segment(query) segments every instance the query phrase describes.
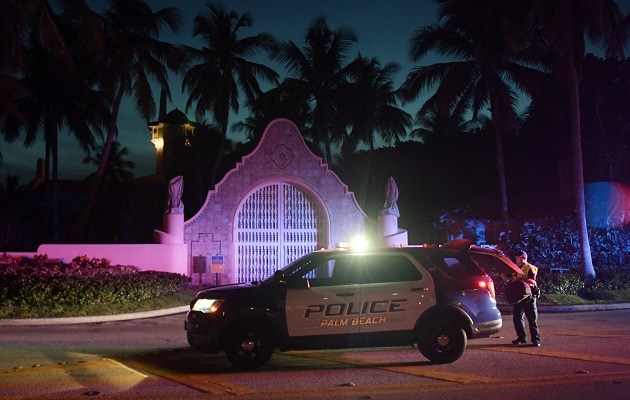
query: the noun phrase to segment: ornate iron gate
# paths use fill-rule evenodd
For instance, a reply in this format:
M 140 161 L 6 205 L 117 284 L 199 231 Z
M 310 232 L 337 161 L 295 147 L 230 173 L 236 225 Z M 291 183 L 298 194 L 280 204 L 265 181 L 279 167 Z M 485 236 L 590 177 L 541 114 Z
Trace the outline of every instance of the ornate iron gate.
M 277 270 L 305 254 L 327 245 L 327 224 L 319 203 L 308 193 L 295 186 L 282 182 L 278 182 L 260 187 L 245 200 L 238 211 L 235 226 L 236 282 L 259 281 L 271 275 Z

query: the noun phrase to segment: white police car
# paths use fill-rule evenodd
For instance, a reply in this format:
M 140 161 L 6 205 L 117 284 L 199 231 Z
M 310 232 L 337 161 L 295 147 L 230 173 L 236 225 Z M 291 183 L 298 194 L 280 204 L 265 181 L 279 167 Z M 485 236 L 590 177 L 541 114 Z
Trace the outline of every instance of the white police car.
M 486 337 L 499 331 L 502 325 L 501 315 L 496 306 L 494 283 L 488 273 L 516 272 L 520 269 L 498 250 L 471 245 L 468 240 L 459 240 L 437 247 L 414 247 L 368 249 L 361 252 L 340 249 L 317 251 L 300 258 L 262 282 L 223 286 L 200 291 L 192 302 L 185 323 L 188 342 L 192 347 L 214 353 L 223 351 L 235 367 L 250 369 L 260 367 L 268 361 L 274 351 L 396 346 L 417 344 L 421 353 L 433 363 L 449 363 L 458 359 L 465 349 L 468 339 Z

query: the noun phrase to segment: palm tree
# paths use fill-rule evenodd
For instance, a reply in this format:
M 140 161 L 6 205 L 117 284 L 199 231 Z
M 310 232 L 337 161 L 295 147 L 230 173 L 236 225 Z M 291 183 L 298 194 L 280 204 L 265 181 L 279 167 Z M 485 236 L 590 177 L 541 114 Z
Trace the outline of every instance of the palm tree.
M 223 160 L 224 153 L 227 154 L 232 150 L 233 142 L 228 139 L 224 139 L 223 152 L 220 157 L 218 151 L 220 146 L 222 132 L 220 128 L 214 125 L 209 125 L 204 123 L 200 123 L 192 134 L 186 138 L 186 143 L 174 156 L 184 168 L 183 172 L 184 180 L 190 184 L 185 185 L 184 194 L 187 214 L 194 215 L 202 206 L 207 194 L 208 188 L 211 184 L 213 178 L 212 173 L 212 166 L 216 159 L 219 157 Z
M 580 258 L 582 273 L 586 276 L 595 276 L 591 253 L 586 216 L 580 111 L 580 84 L 585 51 L 585 45 L 587 37 L 592 43 L 605 45 L 611 54 L 621 55 L 628 36 L 624 30 L 623 17 L 616 2 L 612 0 L 557 0 L 553 1 L 535 0 L 524 0 L 517 2 L 511 2 L 508 24 L 522 28 L 517 30 L 535 35 L 529 39 L 538 43 L 542 43 L 552 51 L 553 57 L 551 63 L 553 74 L 567 87 L 570 119 L 569 123 L 571 132 L 574 194 L 576 203 L 580 242 Z
M 262 64 L 252 62 L 246 59 L 263 51 L 272 51 L 277 43 L 272 35 L 265 33 L 239 39 L 238 34 L 241 28 L 247 28 L 253 26 L 253 19 L 247 12 L 239 16 L 236 11 L 226 11 L 222 5 L 209 3 L 206 10 L 195 17 L 194 22 L 193 35 L 202 37 L 207 45 L 200 49 L 188 48 L 192 60 L 200 60 L 199 64 L 194 65 L 185 73 L 182 88 L 188 91 L 189 99 L 186 106 L 186 111 L 195 103 L 196 116 L 198 120 L 203 120 L 206 113 L 211 113 L 221 132 L 217 156 L 214 160 L 211 172 L 210 189 L 214 188 L 217 172 L 225 150 L 230 111 L 239 112 L 239 95 L 241 91 L 249 101 L 261 94 L 258 77 L 272 83 L 277 83 L 278 76 L 272 69 Z
M 103 155 L 93 185 L 87 205 L 75 225 L 72 235 L 74 240 L 77 240 L 93 209 L 107 168 L 114 140 L 118 132 L 117 122 L 122 99 L 127 94 L 132 94 L 138 114 L 149 121 L 155 111 L 155 102 L 151 86 L 152 80 L 165 90 L 170 99 L 170 92 L 168 85 L 168 69 L 178 71 L 182 63 L 182 53 L 177 46 L 158 40 L 161 29 L 167 27 L 177 33 L 181 24 L 181 16 L 177 8 L 169 7 L 154 12 L 143 0 L 109 0 L 109 6 L 100 17 L 106 45 L 101 58 L 100 82 L 102 89 L 110 95 L 112 101 L 110 118 L 107 124 L 107 134 L 103 150 Z
M 512 40 L 513 36 L 504 36 L 505 2 L 496 0 L 472 2 L 457 0 L 437 0 L 442 17 L 447 18 L 444 23 L 425 27 L 415 32 L 410 43 L 410 56 L 415 62 L 433 51 L 443 56 L 454 57 L 457 61 L 448 61 L 427 66 L 414 67 L 403 84 L 408 100 L 415 100 L 421 92 L 439 84 L 438 88 L 420 110 L 420 115 L 436 107 L 452 109 L 465 105 L 472 113 L 472 117 L 477 118 L 482 112 L 490 112 L 493 120 L 495 153 L 501 200 L 501 213 L 503 221 L 507 224 L 509 216 L 502 141 L 501 136 L 503 131 L 514 130 L 517 125 L 516 105 L 518 96 L 515 87 L 527 92 L 534 89 L 534 83 L 542 79 L 542 72 L 526 67 L 519 62 L 535 62 L 532 56 L 526 57 L 529 49 Z
M 452 107 L 445 109 L 433 103 L 430 108 L 423 110 L 416 115 L 415 122 L 416 128 L 411 131 L 410 135 L 419 139 L 423 142 L 435 141 L 439 140 L 446 141 L 457 136 L 479 129 L 483 125 L 485 118 L 480 118 L 467 120 L 465 114 L 466 110 L 461 102 Z
M 58 137 L 60 131 L 65 130 L 75 138 L 83 149 L 87 150 L 93 143 L 94 138 L 91 126 L 99 122 L 99 115 L 94 114 L 88 109 L 88 105 L 97 104 L 98 93 L 94 92 L 79 75 L 77 69 L 69 69 L 66 63 L 39 50 L 34 51 L 33 62 L 24 70 L 23 86 L 29 89 L 30 95 L 20 100 L 18 104 L 22 114 L 27 118 L 28 126 L 25 141 L 25 146 L 31 146 L 35 141 L 39 132 L 42 132 L 45 140 L 45 162 L 46 180 L 51 182 L 47 189 L 50 191 L 48 201 L 50 201 L 53 235 L 53 242 L 58 241 L 58 163 L 59 158 Z
M 285 84 L 280 85 L 262 94 L 252 101 L 248 101 L 247 106 L 250 111 L 249 116 L 243 121 L 235 123 L 232 127 L 233 131 L 247 134 L 246 135 L 249 142 L 258 143 L 269 123 L 275 119 L 280 118 L 286 118 L 292 121 L 298 128 L 303 133 L 311 122 L 310 111 L 308 104 L 310 94 L 288 90 Z
M 64 45 L 63 37 L 52 20 L 47 2 L 39 0 L 9 0 L 0 2 L 0 17 L 2 21 L 0 25 L 0 124 L 6 139 L 10 141 L 16 138 L 3 129 L 7 124 L 11 126 L 15 123 L 26 124 L 27 120 L 20 112 L 15 100 L 26 96 L 28 92 L 19 81 L 19 76 L 28 58 L 26 54 L 28 46 L 27 39 L 31 31 L 37 32 L 38 43 L 52 54 L 60 54 Z M 13 125 L 10 133 L 14 134 L 20 131 Z M 7 122 L 7 117 L 15 119 Z
M 108 183 L 119 184 L 133 179 L 134 174 L 128 170 L 135 168 L 135 163 L 124 159 L 130 153 L 126 147 L 122 147 L 118 141 L 113 141 L 103 181 Z M 90 164 L 98 168 L 101 164 L 104 154 L 104 149 L 105 145 L 104 143 L 93 148 L 95 151 L 94 155 L 91 153 L 84 157 L 83 162 L 85 164 Z M 89 175 L 86 179 L 91 180 L 96 177 L 96 172 Z
M 407 134 L 407 128 L 411 126 L 412 118 L 408 113 L 398 107 L 397 103 L 401 93 L 393 89 L 393 76 L 401 67 L 396 63 L 390 62 L 381 67 L 380 63 L 376 58 L 368 59 L 359 56 L 349 67 L 349 82 L 343 86 L 347 89 L 352 127 L 350 133 L 355 142 L 365 142 L 371 151 L 375 150 L 374 142 L 376 133 L 385 144 L 399 143 Z
M 305 45 L 301 49 L 291 41 L 281 43 L 273 58 L 285 65 L 290 77 L 283 82 L 286 88 L 293 92 L 310 94 L 310 100 L 313 119 L 309 134 L 314 142 L 324 147 L 326 162 L 332 162 L 332 154 L 331 145 L 340 140 L 346 135 L 346 122 L 343 118 L 343 113 L 339 111 L 341 98 L 340 88 L 345 82 L 349 72 L 344 63 L 348 51 L 357 40 L 356 34 L 351 30 L 343 26 L 332 31 L 328 25 L 325 17 L 318 17 L 307 29 L 304 39 Z
M 22 78 L 27 75 L 26 68 L 33 72 L 33 62 L 38 62 L 44 58 L 67 69 L 66 73 L 76 73 L 74 56 L 71 41 L 75 42 L 74 50 L 80 47 L 83 51 L 90 49 L 96 51 L 102 47 L 102 37 L 96 20 L 96 16 L 83 0 L 69 2 L 58 0 L 62 18 L 54 14 L 47 0 L 9 0 L 0 3 L 0 15 L 2 19 L 0 26 L 0 128 L 3 132 L 6 140 L 10 142 L 17 138 L 22 128 L 33 125 L 31 120 L 24 115 L 24 101 L 31 101 L 33 95 L 32 88 L 27 87 L 28 80 Z M 27 136 L 25 141 L 27 146 L 31 145 L 36 138 Z M 67 100 L 72 102 L 77 95 L 75 94 Z M 46 71 L 38 71 L 39 75 L 44 75 Z M 31 135 L 37 131 L 32 129 Z
M 46 2 L 41 2 L 38 7 L 46 17 L 47 31 L 53 31 L 53 37 L 61 42 L 53 46 L 41 37 L 43 28 L 35 26 L 30 31 L 19 55 L 27 61 L 19 64 L 19 86 L 25 94 L 14 99 L 13 103 L 17 112 L 6 116 L 4 128 L 5 135 L 10 138 L 16 138 L 23 129 L 26 133 L 24 144 L 28 147 L 32 146 L 42 131 L 45 139 L 46 180 L 51 182 L 47 185 L 52 232 L 52 240 L 56 242 L 58 237 L 58 135 L 60 130 L 67 128 L 68 132 L 73 135 L 84 149 L 93 143 L 93 137 L 89 122 L 99 123 L 98 115 L 92 113 L 91 106 L 97 104 L 98 95 L 85 80 L 80 59 L 98 47 L 98 37 L 90 41 L 84 39 L 78 40 L 87 32 L 92 32 L 92 28 L 85 29 L 86 22 L 94 19 L 94 13 L 86 7 L 78 9 L 66 6 L 61 15 L 54 15 Z M 34 12 L 33 18 L 39 15 Z

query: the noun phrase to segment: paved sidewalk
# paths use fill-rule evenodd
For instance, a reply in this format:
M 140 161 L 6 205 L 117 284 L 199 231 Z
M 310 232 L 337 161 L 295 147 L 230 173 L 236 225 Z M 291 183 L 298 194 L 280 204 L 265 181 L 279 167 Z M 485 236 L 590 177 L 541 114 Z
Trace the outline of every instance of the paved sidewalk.
M 603 304 L 581 305 L 538 305 L 538 313 L 553 313 L 576 312 L 595 311 L 618 310 L 630 309 L 630 303 L 616 303 L 612 304 Z M 505 306 L 498 306 L 498 309 L 504 314 L 511 314 L 512 310 L 511 306 L 507 305 Z
M 185 314 L 189 309 L 188 305 L 179 307 L 143 312 L 113 315 L 81 317 L 55 318 L 17 319 L 0 319 L 0 326 L 29 326 L 52 325 L 83 324 L 88 324 L 139 319 L 157 317 L 176 314 Z M 569 306 L 552 306 L 544 305 L 538 306 L 539 313 L 556 313 L 575 312 L 596 311 L 617 310 L 630 309 L 630 303 L 617 303 L 615 304 L 575 305 Z M 502 314 L 511 314 L 512 310 L 512 306 L 497 306 Z
M 188 305 L 179 307 L 142 312 L 100 316 L 77 317 L 57 318 L 46 318 L 24 319 L 0 319 L 0 326 L 27 326 L 50 325 L 83 324 L 99 323 L 106 322 L 130 320 L 147 318 L 151 318 L 169 315 L 186 313 L 190 308 Z

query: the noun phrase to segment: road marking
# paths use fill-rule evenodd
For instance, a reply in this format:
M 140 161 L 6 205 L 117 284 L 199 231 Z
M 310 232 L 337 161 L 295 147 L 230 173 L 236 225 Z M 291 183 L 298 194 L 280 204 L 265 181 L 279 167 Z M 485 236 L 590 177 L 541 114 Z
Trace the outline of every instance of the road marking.
M 561 336 L 570 336 L 591 337 L 598 338 L 619 339 L 626 340 L 630 339 L 630 335 L 626 334 L 604 334 L 600 332 L 590 331 L 565 331 L 563 332 L 553 332 L 553 334 Z
M 14 378 L 29 375 L 45 375 L 53 373 L 63 373 L 73 371 L 98 368 L 106 367 L 116 365 L 115 361 L 107 359 L 101 359 L 98 361 L 83 361 L 69 364 L 65 363 L 61 363 L 48 365 L 34 365 L 30 367 L 17 366 L 7 370 L 0 370 L 0 379 Z
M 535 347 L 518 346 L 500 345 L 502 346 L 492 345 L 469 345 L 468 348 L 479 350 L 484 350 L 515 353 L 533 355 L 545 357 L 559 358 L 606 363 L 624 365 L 630 365 L 630 359 L 614 357 L 602 356 L 577 353 L 564 352 L 547 349 L 543 349 Z
M 250 394 L 257 391 L 242 386 L 233 384 L 222 378 L 215 375 L 192 373 L 178 373 L 171 369 L 163 368 L 145 362 L 133 360 L 126 360 L 125 364 L 130 367 L 141 370 L 166 379 L 180 383 L 208 394 L 217 395 L 237 395 Z
M 448 382 L 464 384 L 495 382 L 494 378 L 465 373 L 446 371 L 427 367 L 426 365 L 415 365 L 416 363 L 408 365 L 396 365 L 392 366 L 390 362 L 375 361 L 372 359 L 348 357 L 346 353 L 329 353 L 307 352 L 302 351 L 300 352 L 289 352 L 284 354 L 308 357 L 323 360 L 373 368 L 422 377 Z
M 164 364 L 154 362 L 153 357 L 120 361 L 105 359 L 68 365 L 45 365 L 38 367 L 14 369 L 0 372 L 0 377 L 30 374 L 51 374 L 63 370 L 93 368 L 101 366 L 122 366 L 135 372 L 141 371 L 182 384 L 200 392 L 182 393 L 184 397 L 195 398 L 210 394 L 217 399 L 231 399 L 239 395 L 245 398 L 276 399 L 296 398 L 319 399 L 412 394 L 458 392 L 464 396 L 482 393 L 487 390 L 522 388 L 546 386 L 625 381 L 630 380 L 630 370 L 622 371 L 517 377 L 507 379 L 441 370 L 426 363 L 409 361 L 391 362 L 369 359 L 371 353 L 359 352 L 314 352 L 301 351 L 283 353 L 283 355 L 321 360 L 350 365 L 360 368 L 378 369 L 391 372 L 412 375 L 432 380 L 412 383 L 350 386 L 342 385 L 323 387 L 256 388 L 253 380 L 251 388 L 233 383 L 229 381 L 247 382 L 248 373 L 244 372 L 212 374 L 199 373 L 199 369 L 180 372 L 172 367 L 173 363 L 178 363 L 178 359 L 158 357 Z M 629 360 L 553 351 L 519 346 L 468 346 L 474 349 L 517 353 L 529 355 L 538 355 L 628 365 Z M 286 379 L 290 381 L 293 373 L 300 374 L 308 373 L 304 371 L 257 371 L 256 376 L 264 381 L 278 374 L 286 374 Z M 170 398 L 176 394 L 168 392 L 154 392 L 153 398 Z M 147 396 L 125 392 L 125 398 L 143 398 Z M 98 397 L 109 398 L 116 398 L 116 394 L 103 392 Z M 39 398 L 54 400 L 66 397 L 52 395 Z

